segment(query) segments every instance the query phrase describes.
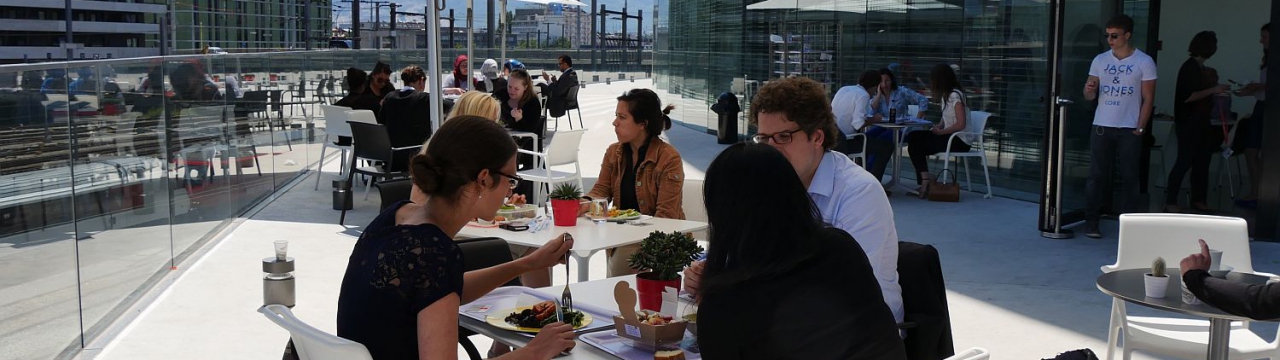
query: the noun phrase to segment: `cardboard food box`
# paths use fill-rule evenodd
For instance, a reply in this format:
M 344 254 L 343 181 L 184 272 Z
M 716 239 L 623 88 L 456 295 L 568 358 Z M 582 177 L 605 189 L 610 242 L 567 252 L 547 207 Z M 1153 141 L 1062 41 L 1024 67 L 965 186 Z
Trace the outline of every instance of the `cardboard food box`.
M 619 281 L 615 286 L 615 299 L 619 307 L 620 313 L 628 316 L 614 315 L 615 330 L 620 337 L 631 339 L 639 345 L 652 350 L 675 347 L 683 340 L 687 323 L 678 319 L 672 319 L 677 322 L 660 325 L 651 325 L 640 322 L 636 315 L 637 295 L 634 289 L 630 289 L 630 284 L 624 281 Z

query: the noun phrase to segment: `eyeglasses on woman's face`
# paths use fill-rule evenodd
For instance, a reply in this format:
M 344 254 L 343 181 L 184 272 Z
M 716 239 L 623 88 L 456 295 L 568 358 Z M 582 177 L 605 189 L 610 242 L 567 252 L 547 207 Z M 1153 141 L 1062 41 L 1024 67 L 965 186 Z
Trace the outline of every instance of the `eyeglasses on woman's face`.
M 753 137 L 753 141 L 758 144 L 765 144 L 771 140 L 775 144 L 781 145 L 791 143 L 793 139 L 793 134 L 804 130 L 802 129 L 796 129 L 794 130 L 778 132 L 773 134 L 758 133 Z
M 509 189 L 512 190 L 516 189 L 519 183 L 524 180 L 520 177 L 515 175 L 510 175 L 500 171 L 496 170 L 491 170 L 497 174 L 508 178 L 509 185 Z

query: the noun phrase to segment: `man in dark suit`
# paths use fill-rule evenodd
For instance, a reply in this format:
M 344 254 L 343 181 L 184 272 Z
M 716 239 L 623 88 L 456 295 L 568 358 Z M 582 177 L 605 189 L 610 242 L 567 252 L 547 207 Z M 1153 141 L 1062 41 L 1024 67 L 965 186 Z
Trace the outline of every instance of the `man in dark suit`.
M 575 70 L 572 67 L 572 59 L 568 54 L 562 55 L 558 58 L 558 67 L 562 71 L 562 75 L 558 78 L 544 73 L 543 78 L 549 83 L 544 89 L 547 93 L 548 98 L 547 103 L 547 108 L 551 117 L 557 117 L 564 116 L 567 109 L 576 105 L 576 99 L 569 99 L 568 96 L 571 88 L 579 85 L 578 77 Z

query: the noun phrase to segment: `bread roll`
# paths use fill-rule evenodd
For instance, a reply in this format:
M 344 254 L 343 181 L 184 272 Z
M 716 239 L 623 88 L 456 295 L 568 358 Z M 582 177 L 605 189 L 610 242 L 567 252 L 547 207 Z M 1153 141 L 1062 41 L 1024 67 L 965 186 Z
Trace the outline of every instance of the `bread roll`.
M 670 350 L 668 351 L 659 351 L 654 354 L 654 360 L 685 360 L 684 354 L 682 350 Z

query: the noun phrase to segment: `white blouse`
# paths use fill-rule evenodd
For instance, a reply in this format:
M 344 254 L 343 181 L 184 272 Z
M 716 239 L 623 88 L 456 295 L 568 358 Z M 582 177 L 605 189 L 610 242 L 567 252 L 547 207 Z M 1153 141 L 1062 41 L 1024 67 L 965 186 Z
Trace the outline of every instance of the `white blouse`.
M 973 145 L 977 142 L 978 138 L 977 132 L 981 131 L 981 129 L 974 130 L 971 114 L 971 110 L 965 99 L 963 94 L 958 90 L 952 92 L 943 106 L 942 113 L 942 121 L 944 127 L 951 127 L 957 122 L 956 103 L 964 103 L 966 112 L 966 127 L 960 131 L 965 133 L 958 134 L 957 137 L 969 145 Z

